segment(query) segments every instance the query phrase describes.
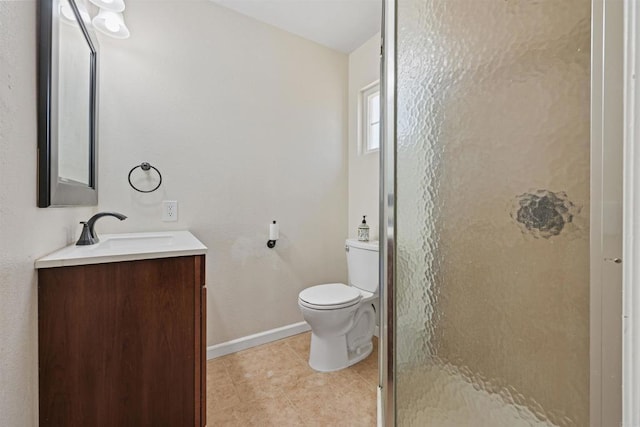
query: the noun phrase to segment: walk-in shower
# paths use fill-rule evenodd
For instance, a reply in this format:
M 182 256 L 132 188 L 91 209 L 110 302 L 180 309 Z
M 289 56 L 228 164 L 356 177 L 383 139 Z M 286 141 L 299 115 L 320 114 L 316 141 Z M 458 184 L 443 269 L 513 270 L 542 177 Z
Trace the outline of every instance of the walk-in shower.
M 383 75 L 384 139 L 382 173 L 382 274 L 387 286 L 382 291 L 384 309 L 381 380 L 384 425 L 442 427 L 589 426 L 595 394 L 590 380 L 594 370 L 590 337 L 594 332 L 592 298 L 593 229 L 590 216 L 593 211 L 592 162 L 600 162 L 598 135 L 593 135 L 592 106 L 598 110 L 603 100 L 594 95 L 593 75 L 602 73 L 592 55 L 592 37 L 601 37 L 601 13 L 594 11 L 591 0 L 400 0 L 386 2 L 385 17 Z

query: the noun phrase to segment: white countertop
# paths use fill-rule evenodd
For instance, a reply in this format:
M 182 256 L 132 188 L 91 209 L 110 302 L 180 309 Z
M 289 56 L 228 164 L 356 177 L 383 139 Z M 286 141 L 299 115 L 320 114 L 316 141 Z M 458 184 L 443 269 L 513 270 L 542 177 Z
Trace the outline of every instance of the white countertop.
M 165 231 L 157 232 L 110 234 L 98 235 L 100 240 L 97 244 L 84 246 L 71 245 L 54 252 L 35 261 L 35 269 L 56 267 L 106 263 L 137 260 L 197 255 L 206 254 L 207 248 L 194 236 L 188 231 Z

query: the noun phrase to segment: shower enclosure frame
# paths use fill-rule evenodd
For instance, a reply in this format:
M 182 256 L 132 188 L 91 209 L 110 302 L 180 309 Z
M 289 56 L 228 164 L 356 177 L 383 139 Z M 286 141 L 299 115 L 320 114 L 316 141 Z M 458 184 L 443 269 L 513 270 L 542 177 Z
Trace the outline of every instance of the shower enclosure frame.
M 396 150 L 396 65 L 395 61 L 396 51 L 396 14 L 397 0 L 383 0 L 381 55 L 381 103 L 380 192 L 379 238 L 380 250 L 380 287 L 381 309 L 379 361 L 378 423 L 380 427 L 395 427 L 395 395 L 396 391 L 395 374 L 395 340 L 396 334 L 395 311 L 395 268 L 396 250 L 395 246 L 396 214 L 395 210 L 396 162 L 395 156 Z
M 640 8 L 631 0 L 624 0 L 625 15 L 621 0 L 592 0 L 591 41 L 591 212 L 590 237 L 590 426 L 597 427 L 620 424 L 623 412 L 623 398 L 626 403 L 624 411 L 625 426 L 640 423 L 640 408 L 636 400 L 640 395 L 640 374 L 634 370 L 633 358 L 640 356 L 640 295 L 632 292 L 632 278 L 640 279 L 640 264 L 629 262 L 624 266 L 625 302 L 625 316 L 633 315 L 632 296 L 635 303 L 634 328 L 624 325 L 631 331 L 625 332 L 624 369 L 629 378 L 622 394 L 622 300 L 610 286 L 612 280 L 622 293 L 622 273 L 620 265 L 611 261 L 622 257 L 622 212 L 625 211 L 625 233 L 624 253 L 628 260 L 637 252 L 631 232 L 633 213 L 640 214 L 640 196 L 632 198 L 633 180 L 637 181 L 635 187 L 640 193 L 640 176 L 631 174 L 634 165 L 640 168 L 640 153 L 633 151 L 633 135 L 640 135 L 640 120 L 635 120 L 632 114 L 634 104 L 640 105 L 640 88 L 635 88 L 633 78 L 636 68 L 635 39 L 640 33 L 636 26 L 640 24 Z M 397 0 L 383 0 L 381 69 L 380 228 L 380 282 L 381 312 L 378 409 L 379 413 L 378 425 L 388 427 L 396 426 L 395 398 L 396 394 L 395 370 L 396 328 L 395 317 L 396 237 L 396 76 Z M 604 226 L 619 228 L 619 241 L 611 245 L 603 245 Z M 625 140 L 624 208 L 622 197 L 623 127 L 629 132 Z M 608 197 L 619 204 L 613 219 L 602 202 Z M 635 89 L 635 97 L 623 98 L 623 72 L 626 76 L 626 85 Z M 627 40 L 627 57 L 633 59 L 623 66 L 624 36 Z M 640 242 L 640 226 L 633 232 Z M 623 126 L 623 115 L 628 123 Z
M 640 69 L 640 27 L 640 5 L 634 0 L 625 0 L 624 9 L 625 30 L 624 97 L 624 162 L 623 227 L 624 231 L 623 246 L 624 259 L 629 260 L 623 266 L 623 356 L 622 360 L 623 380 L 623 426 L 640 425 L 640 367 L 637 361 L 640 360 L 640 289 L 640 263 L 636 261 L 640 256 L 640 227 L 635 219 L 640 217 L 640 172 L 640 152 L 637 148 L 640 143 L 640 88 L 636 83 L 636 76 Z
M 623 285 L 622 264 L 615 263 L 617 259 L 623 260 L 622 224 L 623 220 L 623 141 L 624 119 L 623 85 L 624 65 L 624 23 L 623 2 L 619 0 L 592 0 L 591 99 L 591 164 L 590 257 L 590 426 L 594 427 L 622 425 L 622 289 Z

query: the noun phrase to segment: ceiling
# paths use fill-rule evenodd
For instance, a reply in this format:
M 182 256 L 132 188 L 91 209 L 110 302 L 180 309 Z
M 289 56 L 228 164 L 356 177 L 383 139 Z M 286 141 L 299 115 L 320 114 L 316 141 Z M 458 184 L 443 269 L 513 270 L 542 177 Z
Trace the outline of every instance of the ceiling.
M 350 53 L 381 30 L 381 20 L 382 0 L 210 0 L 215 3 L 256 19 L 344 53 Z

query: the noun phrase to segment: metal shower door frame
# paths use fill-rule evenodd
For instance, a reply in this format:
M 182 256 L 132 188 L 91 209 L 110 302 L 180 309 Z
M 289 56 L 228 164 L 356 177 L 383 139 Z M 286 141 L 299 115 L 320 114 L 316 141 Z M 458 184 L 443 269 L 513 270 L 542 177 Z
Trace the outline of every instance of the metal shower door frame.
M 396 22 L 397 0 L 383 0 L 381 80 L 381 118 L 380 179 L 380 264 L 380 289 L 381 307 L 379 369 L 380 398 L 379 425 L 387 427 L 396 426 L 395 405 L 395 340 L 396 334 L 395 311 L 396 215 L 395 208 L 396 186 L 396 72 Z
M 624 87 L 624 2 L 620 0 L 591 0 L 591 134 L 590 207 L 590 409 L 590 427 L 622 426 L 622 266 L 622 241 L 623 183 L 626 178 L 623 173 Z M 629 264 L 630 258 L 624 264 Z

